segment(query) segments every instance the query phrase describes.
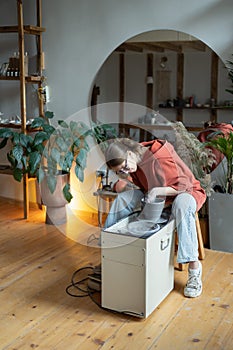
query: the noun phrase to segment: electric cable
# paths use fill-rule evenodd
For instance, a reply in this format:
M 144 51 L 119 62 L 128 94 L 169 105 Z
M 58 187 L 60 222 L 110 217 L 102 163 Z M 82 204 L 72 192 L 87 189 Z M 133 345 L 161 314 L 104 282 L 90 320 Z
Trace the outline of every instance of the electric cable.
M 89 296 L 89 291 L 88 293 L 87 287 L 85 290 L 80 287 L 80 285 L 83 285 L 85 281 L 89 280 L 88 279 L 88 276 L 85 277 L 80 280 L 76 281 L 75 280 L 76 277 L 81 271 L 89 269 L 93 270 L 93 267 L 91 266 L 88 266 L 80 268 L 73 273 L 71 279 L 71 284 L 66 287 L 66 293 L 71 296 L 74 297 L 84 297 Z M 71 292 L 70 291 L 71 288 L 77 289 L 80 292 L 85 294 L 74 294 Z
M 87 241 L 87 245 L 89 245 L 94 241 L 99 241 L 99 236 L 98 238 L 95 234 L 91 234 L 88 238 Z
M 142 314 L 126 310 L 119 311 L 115 310 L 112 310 L 102 306 L 99 302 L 97 302 L 93 296 L 95 294 L 101 295 L 101 291 L 98 291 L 89 287 L 87 283 L 83 283 L 87 281 L 88 281 L 89 277 L 88 275 L 85 277 L 77 281 L 75 281 L 75 279 L 80 272 L 84 270 L 90 270 L 95 271 L 96 267 L 90 266 L 86 266 L 76 270 L 72 275 L 71 280 L 71 284 L 69 284 L 66 288 L 66 292 L 69 296 L 76 297 L 90 297 L 91 300 L 101 309 L 112 313 L 119 314 L 125 314 L 129 316 L 137 316 L 141 317 L 144 315 Z M 69 289 L 74 288 L 78 290 L 78 292 L 80 292 L 83 294 L 73 294 Z M 80 285 L 85 285 L 86 287 L 85 289 L 81 289 Z

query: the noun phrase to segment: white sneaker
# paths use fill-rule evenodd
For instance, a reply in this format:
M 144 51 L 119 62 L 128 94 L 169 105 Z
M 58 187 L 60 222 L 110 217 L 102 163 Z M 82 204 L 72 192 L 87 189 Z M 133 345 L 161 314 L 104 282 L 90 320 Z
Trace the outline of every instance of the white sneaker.
M 194 298 L 200 296 L 202 292 L 202 279 L 201 281 L 202 275 L 202 266 L 199 260 L 199 268 L 197 269 L 188 269 L 188 280 L 186 285 L 184 289 L 184 296 L 187 297 Z

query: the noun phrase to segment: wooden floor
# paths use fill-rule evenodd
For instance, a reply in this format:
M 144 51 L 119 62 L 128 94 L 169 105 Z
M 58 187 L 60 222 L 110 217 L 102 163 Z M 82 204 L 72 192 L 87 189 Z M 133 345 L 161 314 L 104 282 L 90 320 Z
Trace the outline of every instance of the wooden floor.
M 103 310 L 88 297 L 77 298 L 69 296 L 66 292 L 66 288 L 70 283 L 73 272 L 79 268 L 86 266 L 96 266 L 100 261 L 100 249 L 95 247 L 77 243 L 64 236 L 56 227 L 44 224 L 44 213 L 36 208 L 30 209 L 30 217 L 27 221 L 22 219 L 22 209 L 18 204 L 8 200 L 0 199 L 0 310 L 1 323 L 0 328 L 0 350 L 25 350 L 29 349 L 56 350 L 90 350 L 94 349 L 141 350 L 151 349 L 172 350 L 204 349 L 215 350 L 221 349 L 228 350 L 233 349 L 233 254 L 217 252 L 206 250 L 206 258 L 203 262 L 203 276 L 204 288 L 202 296 L 196 299 L 188 299 L 183 296 L 183 287 L 186 281 L 187 271 L 175 271 L 175 288 L 170 294 L 147 319 L 140 319 Z

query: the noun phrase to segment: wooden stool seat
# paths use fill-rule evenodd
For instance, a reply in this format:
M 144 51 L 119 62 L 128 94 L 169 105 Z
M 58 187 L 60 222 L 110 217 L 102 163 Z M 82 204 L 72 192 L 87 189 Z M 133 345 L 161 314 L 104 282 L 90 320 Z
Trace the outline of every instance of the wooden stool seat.
M 196 228 L 198 241 L 198 245 L 199 259 L 201 260 L 205 259 L 205 253 L 203 239 L 201 231 L 200 223 L 198 214 L 196 211 L 195 218 Z M 185 267 L 185 265 L 181 263 L 179 263 L 179 270 L 183 271 Z

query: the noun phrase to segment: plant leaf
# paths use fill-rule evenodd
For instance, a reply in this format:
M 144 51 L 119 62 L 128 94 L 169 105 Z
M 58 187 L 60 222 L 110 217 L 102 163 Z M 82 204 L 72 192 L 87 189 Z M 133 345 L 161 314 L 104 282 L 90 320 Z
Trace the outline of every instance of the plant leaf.
M 68 203 L 70 203 L 70 201 L 71 201 L 73 197 L 70 191 L 70 184 L 67 183 L 64 187 L 63 190 L 63 194 Z
M 29 164 L 30 174 L 33 175 L 35 174 L 38 168 L 41 161 L 41 155 L 37 152 L 36 151 L 29 154 L 29 162 L 28 160 Z
M 63 152 L 67 152 L 70 147 L 70 145 L 68 141 L 68 145 L 65 139 L 63 137 L 59 136 L 56 139 L 56 144 L 57 144 L 60 151 Z
M 0 149 L 5 147 L 7 143 L 8 139 L 6 138 L 4 138 L 0 143 Z
M 38 170 L 37 175 L 37 179 L 39 184 L 42 182 L 45 176 L 45 172 L 43 170 L 41 166 Z
M 29 144 L 33 142 L 33 138 L 29 135 L 27 135 L 22 133 L 20 134 L 19 135 L 19 142 L 23 147 L 27 148 Z
M 73 143 L 78 149 L 79 147 L 81 142 L 80 138 L 76 137 L 78 138 L 74 139 Z
M 61 154 L 56 148 L 52 148 L 50 155 L 52 160 L 54 160 L 58 165 L 60 161 Z
M 54 117 L 54 113 L 51 111 L 46 111 L 45 113 L 45 117 L 49 119 L 52 119 Z
M 84 171 L 80 166 L 76 164 L 75 169 L 75 173 L 77 178 L 82 182 L 84 181 Z
M 23 156 L 24 152 L 23 147 L 19 144 L 17 144 L 13 147 L 12 151 L 12 155 L 16 160 L 18 163 L 22 161 L 21 160 Z
M 56 176 L 54 176 L 50 174 L 48 174 L 47 177 L 47 181 L 48 187 L 51 193 L 55 193 L 54 192 L 56 188 L 57 180 Z
M 12 137 L 14 132 L 10 129 L 8 128 L 4 128 L 0 129 L 0 138 L 8 138 Z
M 68 128 L 69 127 L 67 123 L 63 120 L 58 120 L 58 124 L 62 127 L 64 128 Z
M 31 128 L 38 128 L 42 127 L 46 124 L 46 120 L 42 117 L 38 117 L 36 118 L 35 118 L 31 124 Z
M 14 169 L 15 165 L 16 167 L 16 162 L 15 158 L 12 154 L 12 151 L 11 151 L 7 153 L 7 158 L 10 163 Z
M 21 181 L 23 177 L 23 171 L 21 169 L 17 168 L 16 167 L 13 171 L 13 176 L 16 181 L 21 182 Z
M 19 144 L 20 142 L 20 134 L 16 132 L 16 133 L 13 134 L 13 136 L 12 140 L 14 144 Z
M 74 158 L 74 156 L 72 152 L 70 151 L 68 151 L 65 156 L 63 160 L 63 163 L 61 164 L 60 165 L 62 169 L 66 171 L 70 171 L 70 169 L 71 169 Z
M 76 158 L 76 164 L 80 166 L 83 170 L 86 167 L 87 153 L 85 149 L 80 149 L 79 153 Z
M 52 126 L 48 124 L 44 124 L 43 129 L 49 136 L 53 134 L 54 133 L 56 129 Z
M 34 142 L 34 146 L 38 146 L 38 145 L 43 143 L 45 141 L 49 139 L 49 135 L 45 132 L 43 131 L 41 131 L 37 133 L 36 132 L 35 136 L 33 144 Z

